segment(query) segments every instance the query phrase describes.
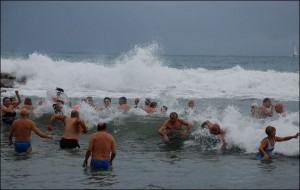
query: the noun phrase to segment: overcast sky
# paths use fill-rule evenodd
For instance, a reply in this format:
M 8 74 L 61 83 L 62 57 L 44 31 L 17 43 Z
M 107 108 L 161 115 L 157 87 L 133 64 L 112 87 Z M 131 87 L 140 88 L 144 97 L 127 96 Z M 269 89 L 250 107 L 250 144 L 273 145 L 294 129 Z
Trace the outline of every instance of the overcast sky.
M 291 55 L 293 40 L 299 48 L 299 1 L 275 1 L 271 2 L 247 1 L 233 1 L 229 2 L 211 1 L 192 1 L 188 2 L 180 1 L 140 1 L 117 2 L 103 1 L 70 1 L 40 2 L 36 1 L 28 2 L 17 1 L 13 2 L 1 1 L 1 49 L 5 51 L 9 50 L 18 51 L 69 52 L 114 53 L 127 52 L 135 45 L 142 45 L 157 42 L 165 54 L 204 55 Z

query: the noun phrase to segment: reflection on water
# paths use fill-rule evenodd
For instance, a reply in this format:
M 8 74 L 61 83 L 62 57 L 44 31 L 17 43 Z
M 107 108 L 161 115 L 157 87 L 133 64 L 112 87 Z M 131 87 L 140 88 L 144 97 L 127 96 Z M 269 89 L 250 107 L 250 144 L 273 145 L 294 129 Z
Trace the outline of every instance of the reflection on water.
M 266 172 L 268 173 L 274 171 L 276 168 L 276 164 L 272 161 L 274 160 L 269 159 L 267 160 L 260 160 L 260 162 L 258 164 L 258 168 L 260 168 L 262 172 Z
M 95 184 L 100 186 L 98 187 L 105 187 L 113 185 L 117 183 L 118 183 L 117 176 L 112 170 L 112 167 L 110 167 L 109 171 L 102 170 L 100 169 L 96 169 L 89 167 L 85 167 L 84 169 L 84 173 L 87 177 L 87 183 L 90 184 Z

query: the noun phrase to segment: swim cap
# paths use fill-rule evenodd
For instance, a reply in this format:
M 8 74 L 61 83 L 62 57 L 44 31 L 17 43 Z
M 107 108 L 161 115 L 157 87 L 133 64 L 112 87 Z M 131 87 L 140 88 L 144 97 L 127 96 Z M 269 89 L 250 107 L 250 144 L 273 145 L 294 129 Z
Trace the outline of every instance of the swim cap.
M 77 104 L 73 106 L 73 110 L 77 110 L 77 112 L 80 108 L 80 105 Z

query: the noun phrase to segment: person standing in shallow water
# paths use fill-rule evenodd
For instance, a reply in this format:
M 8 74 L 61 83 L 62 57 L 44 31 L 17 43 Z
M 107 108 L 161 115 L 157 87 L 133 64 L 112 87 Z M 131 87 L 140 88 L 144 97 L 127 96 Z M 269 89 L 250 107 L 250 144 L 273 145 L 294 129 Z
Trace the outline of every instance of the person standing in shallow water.
M 87 167 L 87 163 L 90 156 L 92 153 L 92 157 L 90 165 L 92 168 L 108 170 L 111 165 L 112 167 L 112 162 L 114 159 L 116 155 L 116 143 L 113 136 L 108 133 L 107 132 L 107 124 L 105 123 L 99 123 L 97 127 L 97 132 L 91 135 L 83 164 L 83 167 Z
M 264 160 L 268 159 L 272 159 L 272 151 L 274 150 L 275 146 L 275 142 L 279 142 L 286 141 L 290 140 L 294 138 L 298 138 L 299 135 L 300 137 L 300 133 L 296 133 L 296 134 L 291 136 L 281 137 L 276 136 L 276 128 L 272 126 L 268 126 L 267 128 L 266 126 L 265 132 L 268 136 L 263 139 L 258 149 L 260 151 L 257 153 L 257 157 L 262 159 Z
M 58 114 L 53 115 L 50 120 L 49 122 L 48 129 L 50 131 L 52 131 L 52 125 L 54 121 L 59 120 L 63 121 L 64 123 L 64 129 L 62 137 L 60 141 L 60 148 L 65 149 L 63 148 L 67 148 L 72 149 L 77 147 L 80 148 L 78 142 L 80 135 L 82 129 L 82 132 L 86 133 L 88 129 L 84 121 L 80 118 L 79 117 L 79 113 L 76 109 L 71 112 L 71 117 L 68 117 L 64 115 Z
M 178 118 L 178 114 L 176 112 L 172 112 L 169 117 L 171 118 L 167 120 L 166 120 L 159 129 L 158 132 L 162 137 L 163 135 L 163 139 L 166 143 L 167 142 L 171 139 L 169 139 L 169 135 L 172 135 L 170 134 L 177 131 L 181 131 L 181 126 L 183 125 L 188 126 L 180 133 L 184 136 L 186 136 L 188 131 L 192 128 L 192 124 L 185 120 L 181 119 Z
M 20 113 L 21 118 L 14 121 L 9 135 L 9 146 L 13 144 L 13 136 L 15 136 L 15 144 L 14 142 L 15 151 L 19 153 L 25 152 L 30 153 L 32 152 L 31 139 L 31 131 L 33 131 L 38 135 L 43 138 L 53 139 L 52 135 L 47 135 L 38 129 L 33 121 L 29 119 L 29 114 L 27 109 L 22 109 Z

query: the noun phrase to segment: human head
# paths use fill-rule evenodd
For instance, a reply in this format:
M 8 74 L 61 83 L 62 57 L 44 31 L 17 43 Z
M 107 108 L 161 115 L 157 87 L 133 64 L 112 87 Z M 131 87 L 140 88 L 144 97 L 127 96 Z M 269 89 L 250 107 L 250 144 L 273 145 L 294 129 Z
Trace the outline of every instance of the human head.
M 24 103 L 26 105 L 32 105 L 32 101 L 31 98 L 25 98 Z
M 195 107 L 195 101 L 193 100 L 189 100 L 188 103 L 188 107 L 193 108 Z
M 274 131 L 276 132 L 276 128 L 272 126 L 268 126 L 267 128 L 266 126 L 265 133 L 269 136 L 271 136 Z M 275 135 L 275 134 L 274 133 L 274 135 Z
M 163 113 L 167 112 L 168 109 L 167 106 L 162 106 L 161 109 L 161 113 Z
M 111 105 L 111 98 L 107 97 L 106 96 L 103 100 L 105 107 L 107 107 Z
M 280 114 L 281 113 L 285 112 L 284 111 L 284 106 L 282 102 L 277 102 L 279 103 L 276 103 L 274 107 L 275 107 L 275 111 Z
M 23 118 L 28 118 L 29 116 L 28 110 L 26 109 L 22 109 L 20 112 L 20 117 Z
M 55 103 L 54 105 L 53 103 L 53 108 L 55 112 L 56 113 L 60 113 L 62 109 L 62 104 L 60 103 Z
M 270 108 L 272 104 L 272 100 L 269 98 L 265 98 L 263 101 L 263 105 L 268 108 Z
M 152 108 L 156 108 L 157 106 L 157 102 L 154 101 L 150 103 L 150 107 Z
M 75 110 L 72 110 L 71 115 L 72 118 L 79 118 L 79 111 Z
M 138 105 L 140 101 L 140 98 L 136 98 L 135 101 L 135 105 Z
M 216 135 L 220 134 L 221 132 L 220 126 L 217 124 L 213 124 L 208 128 L 210 129 L 210 133 Z
M 7 107 L 7 106 L 11 105 L 11 102 L 9 97 L 4 97 L 3 100 L 3 105 Z
M 170 121 L 173 122 L 175 122 L 177 120 L 178 116 L 179 115 L 175 112 L 171 112 L 169 118 L 170 116 Z
M 151 99 L 150 98 L 146 98 L 145 101 L 145 105 L 150 106 L 151 102 Z
M 120 97 L 119 100 L 119 104 L 121 105 L 122 104 L 126 104 L 127 102 L 127 101 L 126 97 L 122 96 L 124 97 Z
M 88 96 L 86 99 L 86 103 L 90 105 L 93 105 L 94 103 L 94 101 L 92 97 Z
M 63 93 L 64 93 L 64 90 L 61 88 L 57 87 L 56 89 L 57 93 L 58 96 Z
M 107 129 L 107 124 L 104 122 L 100 122 L 99 124 L 98 122 L 97 129 L 98 131 L 102 131 Z
M 15 97 L 11 97 L 9 98 L 11 103 L 14 104 L 12 103 L 16 102 L 16 98 Z
M 73 110 L 75 110 L 79 111 L 80 107 L 80 106 L 81 105 L 77 104 L 73 106 Z

